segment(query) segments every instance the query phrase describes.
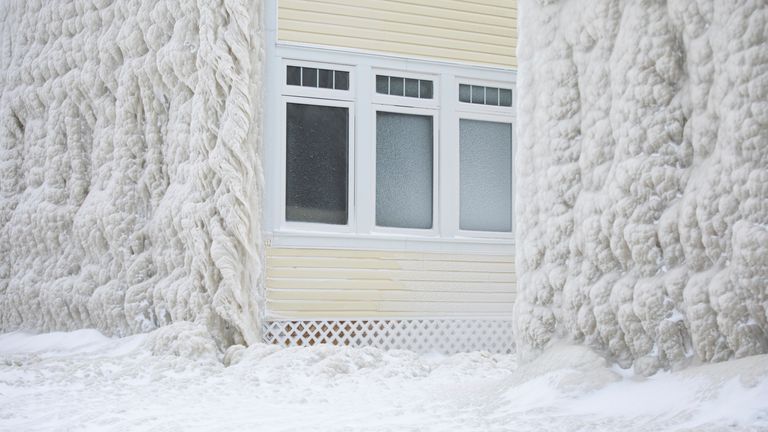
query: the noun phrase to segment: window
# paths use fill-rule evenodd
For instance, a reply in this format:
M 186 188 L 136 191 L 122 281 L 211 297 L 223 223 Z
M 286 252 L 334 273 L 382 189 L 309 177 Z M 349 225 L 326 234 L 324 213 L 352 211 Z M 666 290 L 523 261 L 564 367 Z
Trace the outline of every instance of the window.
M 458 70 L 503 77 L 502 73 L 492 73 L 460 66 L 445 72 L 445 65 L 437 63 L 418 73 L 408 62 L 403 69 L 378 68 L 370 57 L 345 54 L 346 65 L 284 59 L 280 69 L 282 83 L 277 98 L 283 104 L 279 121 L 265 122 L 267 129 L 279 124 L 280 134 L 268 148 L 277 149 L 265 165 L 267 171 L 277 174 L 278 190 L 268 200 L 268 207 L 276 206 L 272 226 L 278 232 L 311 237 L 304 245 L 323 245 L 325 240 L 343 239 L 333 246 L 354 246 L 356 240 L 370 248 L 371 242 L 390 241 L 403 247 L 404 241 L 494 242 L 501 239 L 507 246 L 512 240 L 513 218 L 513 130 L 512 85 L 510 81 L 462 78 Z M 328 232 L 342 233 L 342 237 L 323 235 Z
M 349 182 L 348 175 L 349 153 L 349 108 L 295 103 L 287 103 L 286 120 L 286 221 L 296 221 L 346 225 L 348 221 L 348 192 Z

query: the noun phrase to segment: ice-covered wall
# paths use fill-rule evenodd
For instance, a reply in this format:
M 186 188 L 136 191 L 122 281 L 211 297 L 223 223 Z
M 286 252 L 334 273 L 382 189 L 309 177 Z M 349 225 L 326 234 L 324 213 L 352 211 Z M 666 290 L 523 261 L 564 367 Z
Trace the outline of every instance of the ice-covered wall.
M 143 332 L 176 321 L 192 321 L 205 325 L 222 345 L 258 340 L 258 281 L 260 277 L 259 219 L 261 172 L 259 157 L 259 82 L 262 58 L 259 0 L 76 0 L 70 1 L 0 0 L 0 330 L 23 328 L 46 330 L 94 327 L 111 335 Z
M 521 353 L 530 357 L 556 336 L 567 336 L 599 349 L 624 366 L 634 365 L 640 373 L 651 373 L 661 367 L 681 367 L 692 361 L 719 361 L 768 351 L 768 50 L 768 2 L 762 0 L 521 0 L 518 87 L 517 218 L 518 300 L 516 306 L 516 335 Z

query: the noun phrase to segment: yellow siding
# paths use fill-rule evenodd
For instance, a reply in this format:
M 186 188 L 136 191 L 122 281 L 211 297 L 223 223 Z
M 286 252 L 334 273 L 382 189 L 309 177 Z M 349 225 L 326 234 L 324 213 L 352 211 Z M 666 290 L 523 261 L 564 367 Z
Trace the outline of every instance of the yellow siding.
M 269 319 L 291 319 L 320 318 L 327 319 L 360 318 L 498 317 L 511 315 L 515 294 L 514 256 L 508 255 L 458 254 L 355 250 L 285 248 L 267 247 L 267 311 Z
M 278 40 L 384 52 L 399 55 L 422 57 L 514 68 L 516 64 L 515 54 L 517 39 L 517 0 L 278 0 Z

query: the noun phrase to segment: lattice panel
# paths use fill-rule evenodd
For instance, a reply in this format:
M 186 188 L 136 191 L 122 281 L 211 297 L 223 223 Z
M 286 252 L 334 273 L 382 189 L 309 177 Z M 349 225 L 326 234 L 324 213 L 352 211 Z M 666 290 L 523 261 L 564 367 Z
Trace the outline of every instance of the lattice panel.
M 328 344 L 358 347 L 371 346 L 383 349 L 405 349 L 417 352 L 437 352 L 445 354 L 474 351 L 486 351 L 494 353 L 510 353 L 514 351 L 514 342 L 511 321 L 493 320 L 482 320 L 422 319 L 420 320 L 324 320 L 302 321 L 268 321 L 264 327 L 264 339 L 266 343 L 287 346 L 310 346 L 318 344 Z

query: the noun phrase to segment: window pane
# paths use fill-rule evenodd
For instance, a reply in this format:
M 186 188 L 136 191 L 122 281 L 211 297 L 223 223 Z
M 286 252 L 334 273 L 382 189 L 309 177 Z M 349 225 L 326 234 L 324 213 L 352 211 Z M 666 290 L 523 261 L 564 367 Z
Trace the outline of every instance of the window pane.
M 302 85 L 308 87 L 317 87 L 317 68 L 302 68 Z
M 348 160 L 349 138 L 348 132 L 349 112 L 347 108 L 287 103 L 286 154 L 286 220 L 295 221 L 335 224 L 347 224 L 348 216 Z
M 333 75 L 334 71 L 325 69 L 319 69 L 319 88 L 333 88 Z
M 429 116 L 381 112 L 377 112 L 376 131 L 376 225 L 390 227 L 430 229 L 432 227 L 433 189 L 433 118 Z
M 301 85 L 301 68 L 294 66 L 287 66 L 287 85 Z
M 349 90 L 349 72 L 343 71 L 335 71 L 335 89 L 340 90 Z
M 419 97 L 419 81 L 415 79 L 405 79 L 405 96 L 412 97 Z
M 470 103 L 471 99 L 470 86 L 465 84 L 461 84 L 459 87 L 459 100 L 462 102 Z
M 512 228 L 511 198 L 512 194 L 512 124 L 494 122 L 460 119 L 460 228 L 465 230 L 510 232 Z
M 389 78 L 388 76 L 380 75 L 376 75 L 376 92 L 382 94 L 388 94 L 389 90 Z
M 484 87 L 480 86 L 471 86 L 472 92 L 472 103 L 476 103 L 483 104 L 484 102 Z
M 500 89 L 500 105 L 502 106 L 506 106 L 508 107 L 512 105 L 512 93 L 511 89 Z
M 420 98 L 431 99 L 433 98 L 433 82 L 428 80 L 420 80 Z
M 499 89 L 497 88 L 487 87 L 486 90 L 486 104 L 489 105 L 498 105 L 498 101 Z
M 390 77 L 390 95 L 404 96 L 404 79 L 396 77 Z

